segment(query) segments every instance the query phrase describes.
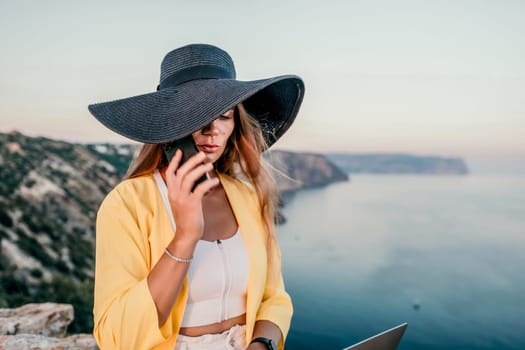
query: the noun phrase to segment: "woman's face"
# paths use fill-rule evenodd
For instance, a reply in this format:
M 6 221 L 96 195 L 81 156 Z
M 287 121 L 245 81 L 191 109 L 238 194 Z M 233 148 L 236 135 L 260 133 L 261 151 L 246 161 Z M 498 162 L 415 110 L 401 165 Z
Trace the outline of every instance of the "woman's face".
M 210 163 L 214 163 L 220 158 L 224 151 L 235 126 L 234 115 L 234 109 L 230 109 L 222 115 L 203 128 L 193 133 L 192 136 L 198 149 L 206 154 L 205 162 Z

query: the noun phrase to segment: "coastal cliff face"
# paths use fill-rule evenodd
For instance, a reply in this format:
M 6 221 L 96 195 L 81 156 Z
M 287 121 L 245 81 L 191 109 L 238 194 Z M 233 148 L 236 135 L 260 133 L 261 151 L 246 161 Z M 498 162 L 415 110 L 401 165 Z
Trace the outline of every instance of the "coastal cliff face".
M 106 194 L 121 180 L 136 149 L 135 145 L 95 144 L 91 145 L 75 144 L 38 137 L 29 137 L 16 132 L 0 135 L 0 308 L 20 306 L 25 303 L 53 301 L 72 304 L 77 315 L 69 328 L 69 332 L 89 332 L 92 326 L 92 300 L 96 211 Z M 345 177 L 322 156 L 272 151 L 274 160 L 286 165 L 276 165 L 288 183 L 280 179 L 279 183 L 287 192 L 306 187 L 327 184 Z
M 79 331 L 91 327 L 95 230 L 94 226 L 97 208 L 108 191 L 118 182 L 120 177 L 116 168 L 85 146 L 43 138 L 31 138 L 18 133 L 0 134 L 0 252 L 0 307 L 12 307 L 28 302 L 58 301 L 73 304 L 79 315 L 73 323 L 71 331 Z
M 276 151 L 270 151 L 266 156 L 266 158 L 274 168 L 274 174 L 278 182 L 281 192 L 291 192 L 306 188 L 322 186 L 331 183 L 340 182 L 349 180 L 349 176 L 331 162 L 322 154 L 306 153 L 298 153 L 278 150 Z

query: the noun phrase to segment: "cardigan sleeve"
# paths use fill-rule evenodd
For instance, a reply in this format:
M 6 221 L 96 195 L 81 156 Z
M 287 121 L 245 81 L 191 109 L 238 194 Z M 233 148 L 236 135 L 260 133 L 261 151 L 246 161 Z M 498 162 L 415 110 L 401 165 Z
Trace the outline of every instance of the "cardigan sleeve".
M 267 320 L 276 324 L 280 329 L 283 336 L 280 349 L 284 343 L 290 327 L 291 320 L 293 313 L 293 307 L 291 299 L 285 289 L 281 271 L 281 258 L 279 248 L 275 239 L 272 239 L 269 245 L 268 252 L 268 264 L 266 282 L 262 300 L 255 320 Z
M 280 350 L 282 348 L 290 327 L 293 311 L 293 306 L 291 298 L 285 289 L 281 269 L 281 253 L 277 241 L 274 237 L 268 237 L 267 231 L 263 238 L 266 242 L 266 252 L 267 260 L 266 279 L 262 299 L 256 317 L 256 321 L 261 320 L 267 320 L 272 322 L 280 328 L 283 337 L 279 346 Z M 259 225 L 263 227 L 262 219 L 260 215 L 260 204 L 254 190 L 249 187 L 252 198 L 252 202 L 255 202 L 255 207 L 258 213 L 256 214 L 260 217 Z
M 115 189 L 105 199 L 98 211 L 96 229 L 96 257 L 94 303 L 94 335 L 101 349 L 149 349 L 163 342 L 172 335 L 171 327 L 165 324 L 162 328 L 158 328 L 158 318 L 155 305 L 150 293 L 146 279 L 150 270 L 151 264 L 147 233 L 142 232 L 145 228 L 140 226 L 133 198 L 125 197 Z

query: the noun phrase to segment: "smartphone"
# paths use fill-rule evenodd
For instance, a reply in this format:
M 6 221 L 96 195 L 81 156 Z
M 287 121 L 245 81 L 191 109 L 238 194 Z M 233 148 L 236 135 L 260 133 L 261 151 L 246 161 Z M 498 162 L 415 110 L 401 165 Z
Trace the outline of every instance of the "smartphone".
M 181 139 L 168 143 L 163 144 L 162 146 L 164 154 L 169 163 L 175 154 L 177 149 L 179 149 L 183 152 L 182 159 L 179 165 L 179 167 L 191 157 L 199 152 L 191 134 Z M 210 177 L 208 173 L 206 173 L 198 179 L 197 179 L 192 189 L 192 192 L 196 186 Z

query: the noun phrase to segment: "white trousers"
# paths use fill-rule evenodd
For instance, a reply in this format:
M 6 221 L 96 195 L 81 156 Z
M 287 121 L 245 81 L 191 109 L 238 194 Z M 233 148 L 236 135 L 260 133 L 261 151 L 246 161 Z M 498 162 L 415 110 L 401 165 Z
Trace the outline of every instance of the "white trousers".
M 185 336 L 183 335 L 178 335 L 174 349 L 175 350 L 197 350 L 201 349 L 212 350 L 243 350 L 246 346 L 246 325 L 236 325 L 224 332 L 219 334 L 208 334 L 196 337 Z

